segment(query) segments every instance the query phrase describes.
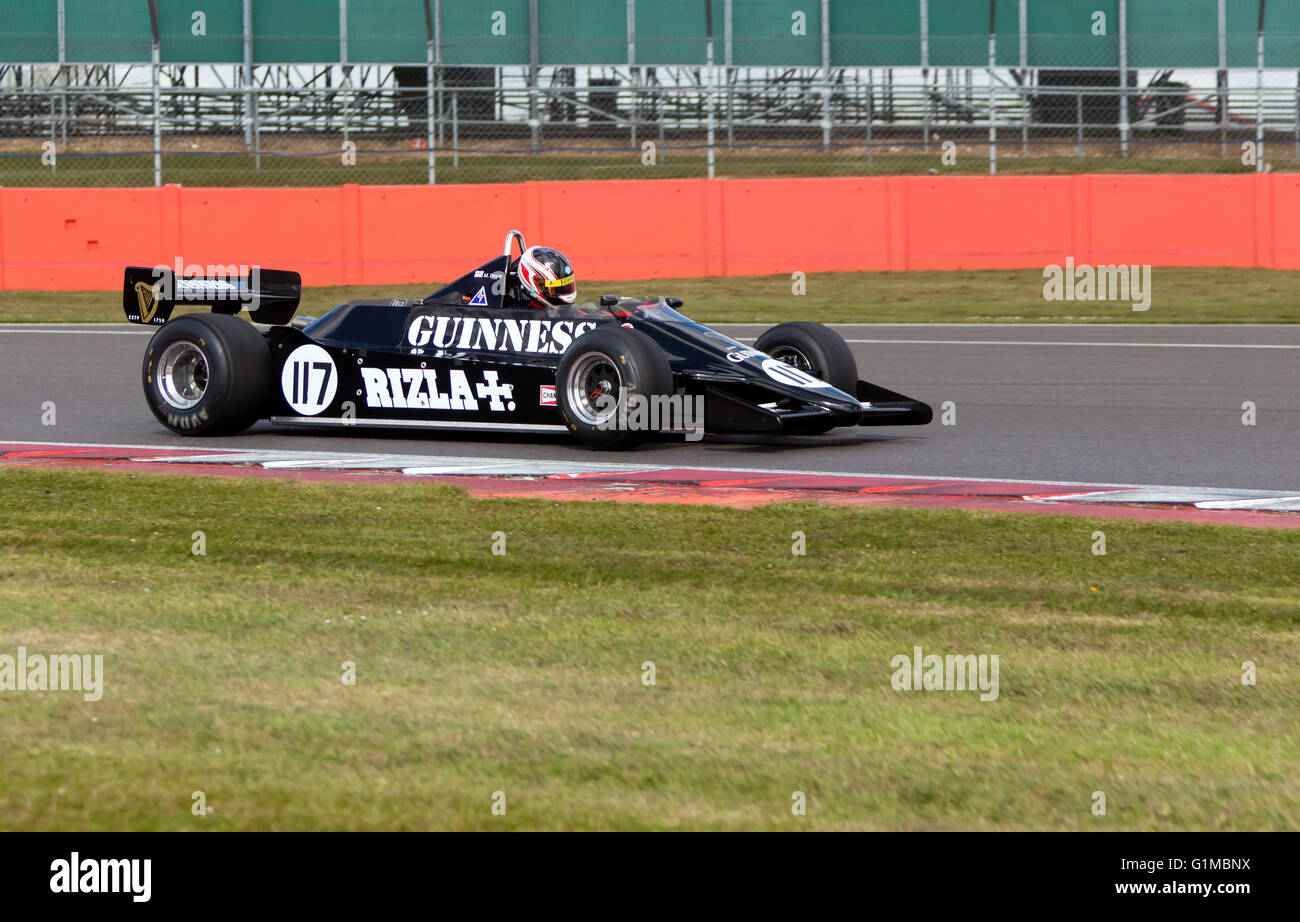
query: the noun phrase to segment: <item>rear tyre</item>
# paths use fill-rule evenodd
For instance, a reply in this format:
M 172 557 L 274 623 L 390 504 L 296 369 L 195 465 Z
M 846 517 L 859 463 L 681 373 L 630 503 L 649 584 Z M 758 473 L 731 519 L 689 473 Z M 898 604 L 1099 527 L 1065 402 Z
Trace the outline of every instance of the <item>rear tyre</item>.
M 794 366 L 850 395 L 855 395 L 858 377 L 856 361 L 849 346 L 840 335 L 828 327 L 815 322 L 798 321 L 779 324 L 765 331 L 755 342 L 755 348 L 778 360 Z M 823 433 L 834 427 L 834 423 L 810 425 L 805 431 L 814 434 Z
M 673 379 L 667 356 L 655 342 L 643 333 L 622 327 L 607 327 L 592 330 L 575 339 L 561 359 L 557 371 L 557 404 L 566 426 L 575 437 L 588 446 L 601 449 L 627 449 L 643 443 L 656 434 L 652 429 L 627 425 L 637 415 L 628 412 L 633 399 L 650 399 L 657 395 L 672 395 Z
M 166 323 L 151 339 L 142 364 L 142 381 L 147 401 L 156 418 L 171 431 L 187 435 L 212 435 L 233 434 L 248 428 L 260 418 L 273 384 L 272 357 L 265 338 L 252 325 L 233 316 L 217 314 L 189 314 Z

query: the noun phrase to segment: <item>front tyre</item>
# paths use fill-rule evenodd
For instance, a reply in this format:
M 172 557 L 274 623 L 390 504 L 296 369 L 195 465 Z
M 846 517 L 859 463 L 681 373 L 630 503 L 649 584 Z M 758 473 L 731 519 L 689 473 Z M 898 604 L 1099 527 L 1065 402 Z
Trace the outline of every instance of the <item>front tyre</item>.
M 212 435 L 233 434 L 248 428 L 260 417 L 273 384 L 272 357 L 264 337 L 252 325 L 233 316 L 217 314 L 189 314 L 166 323 L 151 339 L 142 364 L 142 382 L 149 405 L 156 418 L 172 432 L 189 435 Z
M 815 322 L 798 321 L 779 324 L 765 331 L 755 342 L 755 348 L 781 361 L 796 367 L 848 394 L 854 395 L 858 378 L 856 361 L 849 346 L 840 335 L 828 327 Z
M 566 426 L 575 437 L 590 447 L 604 449 L 627 449 L 643 443 L 656 433 L 647 426 L 635 425 L 637 418 L 648 419 L 648 415 L 629 412 L 634 401 L 651 401 L 655 395 L 671 395 L 673 391 L 672 375 L 666 354 L 655 342 L 643 333 L 622 327 L 607 327 L 592 330 L 574 340 L 561 359 L 557 371 L 557 404 Z
M 797 321 L 779 324 L 765 331 L 755 342 L 755 348 L 778 360 L 795 367 L 850 395 L 856 394 L 858 375 L 855 359 L 846 341 L 833 330 L 819 323 Z M 820 434 L 834 427 L 834 423 L 809 425 L 804 431 L 811 434 Z

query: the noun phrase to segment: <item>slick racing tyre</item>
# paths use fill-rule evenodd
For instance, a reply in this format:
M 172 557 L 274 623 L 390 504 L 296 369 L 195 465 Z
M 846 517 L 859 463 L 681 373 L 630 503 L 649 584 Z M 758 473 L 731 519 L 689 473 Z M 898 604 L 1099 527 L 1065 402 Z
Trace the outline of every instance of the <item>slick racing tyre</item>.
M 604 326 L 590 331 L 575 339 L 561 358 L 557 371 L 557 404 L 566 426 L 575 437 L 588 446 L 603 449 L 624 449 L 633 447 L 650 439 L 658 431 L 645 424 L 648 416 L 644 411 L 655 395 L 672 395 L 673 379 L 667 356 L 655 342 L 643 333 L 618 326 Z M 637 401 L 644 412 L 637 413 Z
M 260 416 L 273 385 L 272 357 L 264 337 L 250 324 L 233 316 L 217 314 L 188 314 L 167 322 L 151 339 L 143 361 L 142 380 L 148 404 L 157 419 L 175 433 L 190 435 L 236 434 L 252 425 Z
M 765 331 L 755 342 L 755 348 L 782 362 L 794 366 L 850 395 L 855 395 L 858 377 L 855 359 L 848 345 L 840 335 L 828 327 L 815 322 L 798 321 L 779 324 Z M 805 431 L 815 434 L 828 431 L 834 424 L 810 425 Z

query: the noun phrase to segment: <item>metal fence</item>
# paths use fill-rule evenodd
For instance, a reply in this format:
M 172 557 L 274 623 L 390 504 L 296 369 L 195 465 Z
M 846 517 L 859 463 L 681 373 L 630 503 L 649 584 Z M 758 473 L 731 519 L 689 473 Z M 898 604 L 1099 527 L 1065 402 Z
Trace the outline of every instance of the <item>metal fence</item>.
M 180 0 L 0 0 L 0 185 L 284 185 L 477 182 L 546 179 L 1122 171 L 1227 172 L 1300 169 L 1300 4 L 1260 0 L 807 0 L 437 0 L 206 0 L 204 17 Z
M 1123 88 L 1115 71 L 982 69 L 842 69 L 552 68 L 531 86 L 527 74 L 506 68 L 462 69 L 429 86 L 405 86 L 401 68 L 332 68 L 281 86 L 204 86 L 171 68 L 157 86 L 133 84 L 130 72 L 101 83 L 66 68 L 51 79 L 6 86 L 0 97 L 0 185 L 320 185 L 344 182 L 405 184 L 565 179 L 1098 171 L 1237 172 L 1300 167 L 1300 91 L 1293 72 L 1259 74 L 1229 72 L 1229 80 L 1193 85 L 1163 72 L 1133 73 Z

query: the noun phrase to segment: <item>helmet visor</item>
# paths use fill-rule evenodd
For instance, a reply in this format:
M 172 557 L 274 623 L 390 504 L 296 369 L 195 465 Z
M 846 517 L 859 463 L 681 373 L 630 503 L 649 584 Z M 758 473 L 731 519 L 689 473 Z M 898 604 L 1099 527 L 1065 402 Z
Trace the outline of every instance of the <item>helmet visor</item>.
M 542 293 L 549 300 L 554 302 L 573 303 L 576 296 L 576 283 L 574 274 L 570 273 L 555 280 L 547 279 L 539 279 L 542 287 Z
M 564 300 L 564 302 L 572 302 L 573 296 L 577 294 L 577 282 L 573 281 L 573 272 L 559 278 L 542 278 L 542 293 L 552 300 Z

